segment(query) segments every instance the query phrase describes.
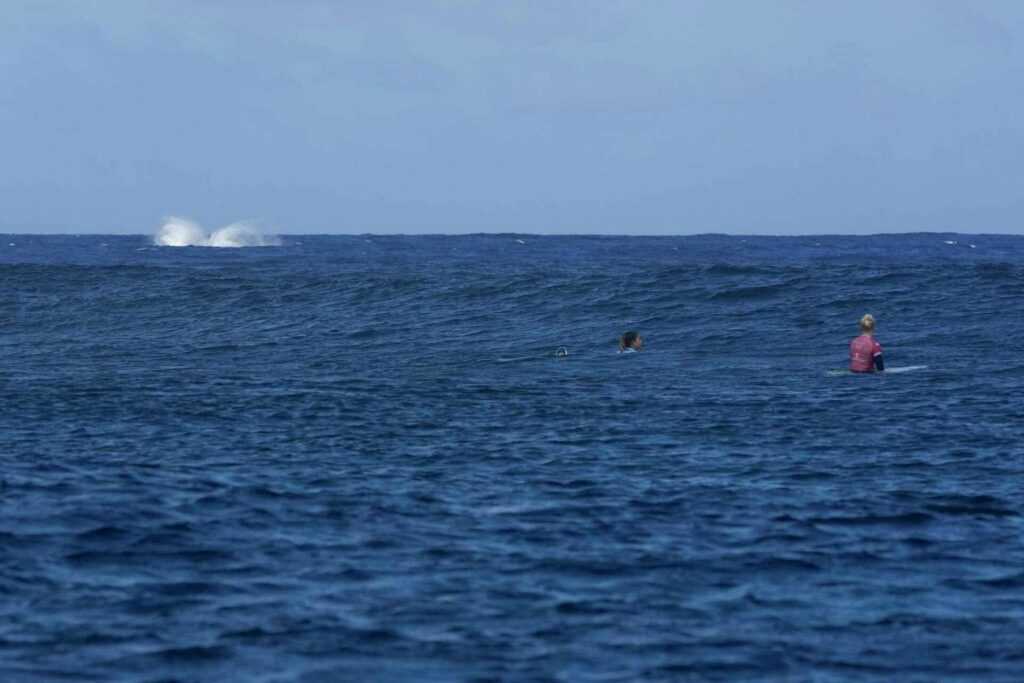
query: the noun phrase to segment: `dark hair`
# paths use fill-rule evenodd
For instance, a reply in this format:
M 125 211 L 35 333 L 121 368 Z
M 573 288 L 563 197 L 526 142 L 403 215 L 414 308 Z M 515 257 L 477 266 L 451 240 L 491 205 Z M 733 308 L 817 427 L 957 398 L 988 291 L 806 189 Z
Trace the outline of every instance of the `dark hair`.
M 627 331 L 621 336 L 619 345 L 621 350 L 632 347 L 632 346 L 640 336 L 638 331 Z

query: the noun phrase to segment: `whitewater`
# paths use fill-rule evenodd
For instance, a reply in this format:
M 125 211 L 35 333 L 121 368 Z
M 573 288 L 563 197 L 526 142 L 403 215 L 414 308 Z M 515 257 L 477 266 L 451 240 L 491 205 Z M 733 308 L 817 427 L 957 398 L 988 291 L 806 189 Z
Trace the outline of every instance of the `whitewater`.
M 171 216 L 166 219 L 153 238 L 154 244 L 158 246 L 180 247 L 191 246 L 228 248 L 249 247 L 280 246 L 281 242 L 280 238 L 265 234 L 259 227 L 246 222 L 233 223 L 208 233 L 201 225 L 187 218 Z

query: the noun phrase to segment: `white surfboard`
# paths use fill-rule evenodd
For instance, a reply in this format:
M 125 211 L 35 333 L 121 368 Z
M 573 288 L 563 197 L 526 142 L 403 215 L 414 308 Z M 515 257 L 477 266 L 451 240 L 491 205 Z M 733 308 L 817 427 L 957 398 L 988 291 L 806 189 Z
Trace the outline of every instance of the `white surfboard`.
M 837 376 L 861 374 L 870 375 L 877 375 L 899 374 L 927 369 L 928 365 L 912 365 L 908 366 L 897 366 L 887 367 L 883 372 L 867 373 L 855 373 L 847 369 L 836 369 L 827 371 L 825 375 L 832 376 Z

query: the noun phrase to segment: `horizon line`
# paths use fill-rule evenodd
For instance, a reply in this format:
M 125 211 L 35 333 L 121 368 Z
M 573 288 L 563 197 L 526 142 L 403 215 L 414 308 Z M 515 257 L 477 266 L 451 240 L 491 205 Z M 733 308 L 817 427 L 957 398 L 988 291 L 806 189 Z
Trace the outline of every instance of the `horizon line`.
M 862 233 L 754 233 L 732 232 L 658 233 L 610 233 L 566 232 L 547 233 L 504 231 L 498 232 L 459 232 L 455 233 L 433 232 L 412 233 L 394 232 L 313 232 L 309 233 L 264 231 L 260 230 L 260 234 L 279 237 L 462 237 L 499 236 L 558 237 L 656 238 L 723 237 L 753 238 L 758 237 L 811 238 L 897 236 L 920 235 L 943 235 L 1024 237 L 1024 232 L 971 232 L 920 230 L 899 232 L 893 231 Z M 0 232 L 2 236 L 19 237 L 128 237 L 155 238 L 155 233 L 115 232 Z

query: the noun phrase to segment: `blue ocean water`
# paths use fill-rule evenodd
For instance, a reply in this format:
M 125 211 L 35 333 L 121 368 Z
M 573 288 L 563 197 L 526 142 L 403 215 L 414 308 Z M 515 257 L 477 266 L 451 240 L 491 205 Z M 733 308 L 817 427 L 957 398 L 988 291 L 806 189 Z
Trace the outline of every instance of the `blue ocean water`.
M 0 681 L 747 681 L 1024 681 L 1024 447 L 1024 237 L 912 234 L 868 237 L 542 237 L 529 235 L 285 237 L 280 246 L 252 248 L 157 247 L 146 237 L 0 235 Z M 871 376 L 837 375 L 863 313 L 873 313 L 889 367 L 928 366 L 912 372 Z M 646 351 L 617 356 L 616 337 L 628 328 L 643 333 Z

